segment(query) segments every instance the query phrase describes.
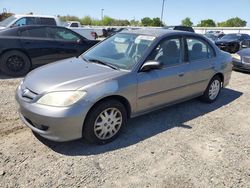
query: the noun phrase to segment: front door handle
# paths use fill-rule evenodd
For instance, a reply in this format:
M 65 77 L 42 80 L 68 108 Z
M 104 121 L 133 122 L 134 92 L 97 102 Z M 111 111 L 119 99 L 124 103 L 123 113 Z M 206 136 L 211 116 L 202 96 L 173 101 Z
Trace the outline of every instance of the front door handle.
M 183 77 L 184 76 L 184 72 L 180 72 L 182 73 L 178 73 L 179 78 L 180 77 Z

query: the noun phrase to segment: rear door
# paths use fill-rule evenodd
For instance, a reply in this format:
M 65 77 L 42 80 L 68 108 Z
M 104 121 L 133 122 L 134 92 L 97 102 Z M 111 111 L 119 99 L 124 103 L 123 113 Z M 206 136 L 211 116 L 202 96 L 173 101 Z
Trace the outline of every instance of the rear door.
M 215 60 L 216 56 L 215 52 L 213 48 L 208 42 L 203 39 L 198 37 L 187 36 L 185 37 L 186 49 L 188 61 L 186 68 L 186 72 L 185 76 L 186 78 L 190 83 L 187 91 L 186 91 L 190 96 L 194 94 L 200 95 L 204 92 L 208 84 L 208 83 L 214 74 L 215 70 Z
M 49 38 L 47 27 L 27 27 L 29 28 L 20 29 L 19 34 L 21 38 L 21 42 L 20 40 L 22 46 L 27 52 L 31 58 L 33 66 L 49 63 L 58 60 L 57 53 L 58 53 L 57 46 L 57 45 L 53 39 Z
M 78 56 L 88 49 L 90 46 L 85 40 L 83 37 L 81 37 L 77 34 L 68 29 L 59 27 L 48 27 L 49 29 L 49 37 L 54 40 L 58 47 L 58 58 L 63 59 L 71 57 L 75 57 Z

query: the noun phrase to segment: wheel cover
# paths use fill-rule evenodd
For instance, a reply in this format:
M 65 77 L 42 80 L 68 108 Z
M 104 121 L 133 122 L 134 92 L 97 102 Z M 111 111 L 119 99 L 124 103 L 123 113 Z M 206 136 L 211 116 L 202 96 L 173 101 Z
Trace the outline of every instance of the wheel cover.
M 122 114 L 119 109 L 115 108 L 110 108 L 106 109 L 99 114 L 95 121 L 94 128 L 94 132 L 96 137 L 102 140 L 106 140 L 111 138 L 117 134 L 121 127 L 122 123 Z
M 214 80 L 211 84 L 209 90 L 209 96 L 210 100 L 214 100 L 218 95 L 220 90 L 221 85 L 219 84 L 221 84 L 219 80 Z
M 7 67 L 10 71 L 14 72 L 18 72 L 22 70 L 24 68 L 25 64 L 24 59 L 19 56 L 15 55 L 10 57 L 7 60 L 6 65 L 7 63 Z

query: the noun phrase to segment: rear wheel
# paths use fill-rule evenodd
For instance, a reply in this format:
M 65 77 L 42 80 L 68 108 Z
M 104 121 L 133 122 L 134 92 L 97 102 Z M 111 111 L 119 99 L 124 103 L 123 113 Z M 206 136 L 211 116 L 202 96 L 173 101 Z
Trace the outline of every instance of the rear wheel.
M 30 59 L 25 54 L 21 52 L 16 50 L 13 50 L 11 51 L 6 52 L 1 56 L 0 61 L 0 68 L 2 72 L 10 76 L 23 76 L 27 74 L 29 72 L 31 65 Z
M 107 143 L 113 140 L 118 136 L 120 132 L 122 127 L 126 124 L 127 120 L 127 113 L 125 108 L 123 104 L 118 101 L 114 100 L 108 100 L 100 103 L 93 107 L 93 109 L 88 113 L 88 117 L 86 119 L 83 129 L 83 135 L 88 141 L 92 143 L 103 144 Z
M 221 90 L 221 88 L 222 82 L 220 77 L 218 76 L 214 76 L 216 77 L 213 77 L 208 85 L 207 89 L 206 90 L 201 98 L 204 101 L 210 103 L 214 102 L 217 98 Z

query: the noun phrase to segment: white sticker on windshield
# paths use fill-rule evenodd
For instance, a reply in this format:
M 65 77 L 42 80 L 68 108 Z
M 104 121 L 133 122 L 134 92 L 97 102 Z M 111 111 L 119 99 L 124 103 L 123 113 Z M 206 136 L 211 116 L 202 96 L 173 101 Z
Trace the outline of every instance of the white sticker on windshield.
M 117 37 L 113 40 L 115 41 L 113 42 L 122 43 L 126 42 L 126 39 L 125 38 Z
M 156 38 L 153 36 L 139 35 L 137 38 L 136 36 L 135 43 L 140 43 L 141 39 L 142 40 L 152 41 Z

